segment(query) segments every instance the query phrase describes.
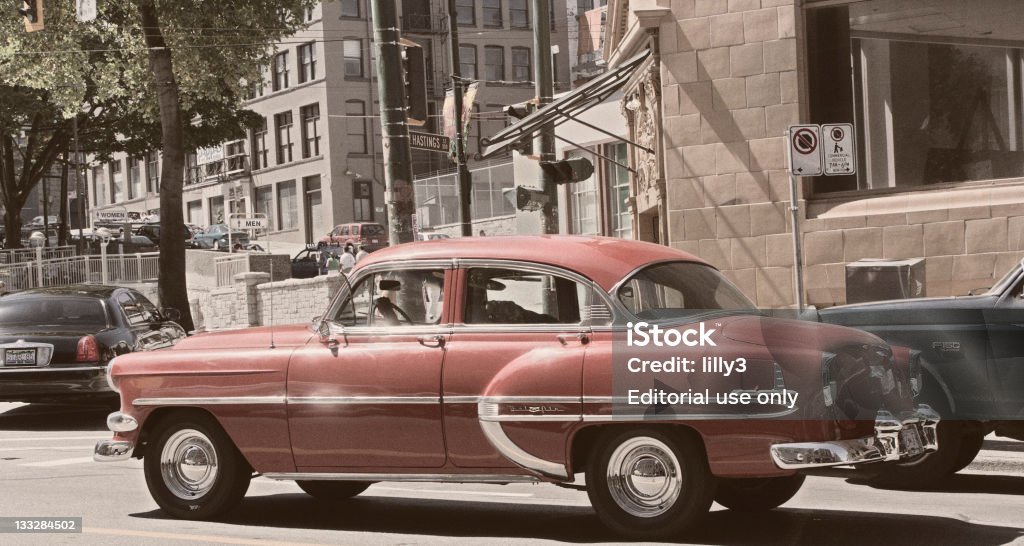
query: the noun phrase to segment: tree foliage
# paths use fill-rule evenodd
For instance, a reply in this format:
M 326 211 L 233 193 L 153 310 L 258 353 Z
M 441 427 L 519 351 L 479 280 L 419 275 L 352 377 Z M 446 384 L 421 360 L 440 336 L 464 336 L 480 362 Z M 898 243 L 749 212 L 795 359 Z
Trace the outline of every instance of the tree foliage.
M 164 162 L 160 186 L 162 232 L 175 234 L 183 230 L 181 199 L 184 155 L 187 151 L 242 137 L 258 118 L 243 108 L 243 97 L 250 83 L 262 80 L 262 70 L 274 53 L 275 44 L 303 27 L 306 11 L 318 3 L 313 0 L 101 0 L 97 22 L 77 23 L 74 0 L 46 0 L 46 30 L 27 34 L 14 8 L 0 12 L 0 137 L 5 157 L 0 159 L 0 192 L 8 209 L 25 204 L 17 198 L 27 195 L 60 154 L 43 153 L 47 149 L 65 150 L 70 140 L 70 120 L 77 117 L 82 150 L 93 154 L 100 162 L 119 150 L 133 155 L 155 149 L 163 150 Z M 191 325 L 184 285 L 184 248 L 162 248 L 160 294 L 163 304 L 178 307 L 186 324 Z M 166 214 L 168 202 L 177 205 L 177 214 Z M 36 153 L 28 153 L 30 140 Z M 166 57 L 169 62 L 153 62 Z M 6 155 L 7 143 L 13 151 Z

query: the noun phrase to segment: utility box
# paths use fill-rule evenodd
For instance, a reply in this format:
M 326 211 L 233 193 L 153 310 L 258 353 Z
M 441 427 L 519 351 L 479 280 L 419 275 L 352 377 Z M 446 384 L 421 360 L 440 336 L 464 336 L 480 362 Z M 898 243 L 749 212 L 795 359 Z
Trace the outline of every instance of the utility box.
M 846 265 L 846 303 L 850 304 L 874 301 L 925 297 L 926 291 L 925 258 L 914 258 L 902 260 L 863 259 Z

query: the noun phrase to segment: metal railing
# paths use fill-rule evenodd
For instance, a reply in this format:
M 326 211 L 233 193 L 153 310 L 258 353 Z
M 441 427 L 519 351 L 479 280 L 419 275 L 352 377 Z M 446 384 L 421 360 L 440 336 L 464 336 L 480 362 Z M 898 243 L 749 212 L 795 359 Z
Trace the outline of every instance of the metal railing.
M 0 264 L 0 278 L 6 291 L 11 292 L 34 288 L 62 286 L 72 284 L 99 284 L 149 282 L 159 280 L 159 252 L 134 254 L 110 254 L 71 256 L 9 264 Z
M 40 247 L 0 250 L 0 264 L 10 264 L 37 261 L 41 259 L 62 258 L 71 257 L 75 255 L 75 247 L 71 245 L 48 247 Z
M 222 287 L 231 286 L 234 282 L 234 276 L 241 273 L 249 272 L 250 268 L 249 255 L 243 254 L 214 258 L 215 265 L 216 287 Z

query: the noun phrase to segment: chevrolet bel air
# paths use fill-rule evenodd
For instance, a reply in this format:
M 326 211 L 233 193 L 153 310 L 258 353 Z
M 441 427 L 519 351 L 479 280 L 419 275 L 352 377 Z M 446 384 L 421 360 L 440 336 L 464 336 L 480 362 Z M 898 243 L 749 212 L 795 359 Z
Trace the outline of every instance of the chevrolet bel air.
M 101 462 L 142 457 L 148 489 L 163 511 L 183 519 L 214 519 L 241 501 L 253 477 L 295 481 L 308 495 L 341 502 L 384 480 L 474 483 L 546 482 L 586 490 L 601 521 L 615 532 L 638 538 L 672 537 L 697 523 L 714 501 L 733 510 L 768 510 L 787 502 L 801 486 L 805 470 L 825 466 L 889 464 L 921 457 L 936 449 L 938 416 L 926 406 L 914 406 L 911 381 L 918 372 L 910 351 L 891 347 L 869 333 L 827 324 L 774 318 L 756 309 L 724 275 L 697 257 L 660 245 L 598 237 L 541 236 L 470 238 L 417 242 L 379 250 L 360 262 L 324 311 L 311 325 L 275 326 L 195 335 L 160 353 L 119 355 L 110 365 L 109 380 L 121 397 L 121 408 L 107 419 L 114 436 L 97 444 L 94 457 Z M 658 346 L 634 347 L 643 336 Z

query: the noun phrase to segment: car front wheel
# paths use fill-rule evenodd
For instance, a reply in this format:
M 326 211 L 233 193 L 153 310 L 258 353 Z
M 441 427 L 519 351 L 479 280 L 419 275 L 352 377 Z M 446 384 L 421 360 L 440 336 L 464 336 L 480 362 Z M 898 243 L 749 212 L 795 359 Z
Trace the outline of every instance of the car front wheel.
M 595 510 L 604 524 L 617 533 L 639 539 L 657 539 L 670 538 L 688 528 L 708 512 L 715 492 L 715 481 L 709 470 L 703 449 L 695 443 L 654 428 L 629 431 L 618 431 L 605 435 L 598 448 L 597 456 L 590 463 L 586 476 L 588 495 Z
M 307 494 L 319 500 L 336 502 L 349 499 L 358 495 L 367 489 L 373 482 L 341 481 L 296 481 L 297 485 Z
M 805 476 L 796 474 L 790 476 L 763 478 L 722 479 L 718 481 L 715 501 L 732 511 L 751 512 L 765 511 L 776 508 L 792 498 L 799 491 L 805 480 Z
M 251 470 L 247 462 L 218 424 L 210 418 L 192 417 L 171 423 L 159 433 L 144 461 L 146 483 L 153 498 L 163 510 L 174 517 L 193 520 L 203 520 L 215 518 L 237 504 L 247 491 L 251 478 Z

